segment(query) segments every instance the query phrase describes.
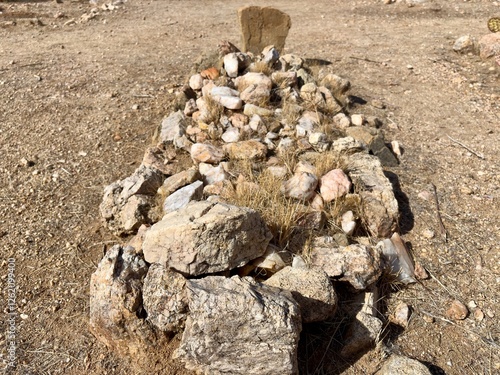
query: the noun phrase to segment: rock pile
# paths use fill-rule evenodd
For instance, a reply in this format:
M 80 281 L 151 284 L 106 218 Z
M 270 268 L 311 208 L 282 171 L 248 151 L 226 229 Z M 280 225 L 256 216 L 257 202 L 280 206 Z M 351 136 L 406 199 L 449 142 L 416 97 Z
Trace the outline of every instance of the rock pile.
M 325 69 L 314 75 L 304 59 L 292 54 L 283 55 L 272 45 L 265 47 L 260 54 L 244 53 L 226 41 L 220 45 L 221 64 L 208 67 L 191 76 L 178 95 L 181 109 L 167 115 L 160 126 L 156 146 L 146 150 L 142 165 L 130 176 L 106 187 L 100 210 L 107 227 L 118 236 L 137 234 L 126 246 L 116 245 L 107 252 L 91 279 L 91 330 L 103 342 L 125 354 L 136 355 L 142 350 L 147 351 L 173 334 L 182 334 L 181 344 L 175 355 L 190 369 L 209 374 L 297 374 L 297 346 L 303 324 L 334 318 L 338 306 L 337 283 L 344 283 L 356 293 L 374 285 L 384 272 L 391 273 L 406 283 L 413 281 L 413 265 L 398 234 L 398 202 L 382 167 L 398 161 L 385 145 L 378 120 L 359 114 L 347 115 L 349 81 Z M 352 332 L 342 353 L 352 355 L 372 344 L 383 325 L 375 310 L 376 299 L 371 291 L 366 293 L 365 307 L 353 317 Z M 305 231 L 309 234 L 307 242 L 298 240 Z M 282 221 L 267 220 L 278 215 Z

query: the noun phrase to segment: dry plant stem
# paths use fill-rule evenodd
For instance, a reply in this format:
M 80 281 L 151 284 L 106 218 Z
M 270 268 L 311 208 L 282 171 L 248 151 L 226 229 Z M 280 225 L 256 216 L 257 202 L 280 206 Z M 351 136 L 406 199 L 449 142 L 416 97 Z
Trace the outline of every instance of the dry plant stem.
M 485 158 L 483 154 L 475 151 L 469 147 L 462 143 L 452 138 L 451 136 L 447 135 L 448 138 L 453 142 L 459 145 L 467 150 L 479 158 L 483 160 L 485 160 Z
M 438 219 L 440 232 L 443 237 L 444 242 L 446 243 L 447 241 L 447 232 L 445 227 L 444 226 L 441 215 L 440 210 L 439 203 L 437 195 L 437 191 L 436 187 L 432 182 L 431 185 L 433 189 L 434 201 L 435 201 L 437 217 Z
M 357 57 L 355 56 L 348 56 L 352 59 L 364 61 L 378 64 L 382 64 L 382 62 L 376 61 L 370 59 Z

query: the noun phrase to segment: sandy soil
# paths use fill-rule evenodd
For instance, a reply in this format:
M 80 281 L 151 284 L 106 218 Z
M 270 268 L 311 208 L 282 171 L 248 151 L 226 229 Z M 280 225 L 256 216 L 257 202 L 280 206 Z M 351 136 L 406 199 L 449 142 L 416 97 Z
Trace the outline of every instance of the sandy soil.
M 100 10 L 96 18 L 80 23 L 80 17 L 94 6 L 87 1 L 0 1 L 0 261 L 1 313 L 0 355 L 4 365 L 8 355 L 6 347 L 8 258 L 14 258 L 17 289 L 17 369 L 5 373 L 32 374 L 127 374 L 143 372 L 107 350 L 88 332 L 89 278 L 107 247 L 120 241 L 100 226 L 98 208 L 105 185 L 129 175 L 138 165 L 154 131 L 167 111 L 175 88 L 184 83 L 198 55 L 212 52 L 222 38 L 239 44 L 236 9 L 247 2 L 130 0 L 115 11 Z M 290 14 L 293 23 L 285 50 L 306 57 L 331 61 L 337 73 L 352 81 L 352 94 L 365 100 L 350 110 L 382 118 L 387 139 L 400 141 L 405 150 L 400 167 L 390 169 L 404 194 L 400 198 L 405 211 L 402 222 L 403 238 L 410 243 L 415 256 L 429 271 L 433 278 L 386 296 L 384 315 L 388 315 L 400 300 L 412 305 L 413 316 L 406 331 L 388 325 L 382 336 L 390 351 L 402 353 L 428 364 L 435 373 L 458 374 L 499 374 L 500 316 L 500 222 L 499 205 L 500 183 L 500 71 L 490 62 L 482 62 L 478 57 L 457 55 L 450 48 L 457 37 L 469 33 L 477 37 L 487 33 L 487 18 L 500 14 L 500 2 L 481 0 L 461 1 L 435 0 L 411 8 L 403 3 L 388 5 L 376 0 L 316 0 L 308 1 L 253 1 L 257 5 L 272 5 Z M 333 347 L 322 345 L 312 348 L 323 362 L 301 364 L 304 374 L 367 374 L 375 371 L 383 357 L 373 351 L 356 361 L 341 361 L 332 354 Z M 435 184 L 448 237 L 447 243 L 440 236 L 434 201 L 419 198 L 419 192 L 430 191 L 430 184 Z M 453 298 L 470 305 L 470 316 L 462 321 L 445 321 L 445 312 Z M 145 373 L 189 374 L 173 361 L 168 367 L 155 368 L 154 364 L 141 364 Z M 370 105 L 374 99 L 385 102 L 385 110 Z M 450 138 L 485 156 L 480 158 Z M 175 338 L 165 355 L 178 343 Z M 430 238 L 428 229 L 437 234 Z

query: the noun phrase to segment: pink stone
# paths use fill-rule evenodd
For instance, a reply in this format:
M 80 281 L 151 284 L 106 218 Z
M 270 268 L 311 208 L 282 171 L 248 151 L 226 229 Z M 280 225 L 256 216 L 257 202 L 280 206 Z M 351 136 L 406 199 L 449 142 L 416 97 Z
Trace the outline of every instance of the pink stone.
M 329 172 L 323 176 L 320 180 L 320 192 L 325 202 L 329 202 L 342 196 L 346 194 L 350 191 L 351 187 L 351 183 L 347 175 L 340 169 L 336 169 Z

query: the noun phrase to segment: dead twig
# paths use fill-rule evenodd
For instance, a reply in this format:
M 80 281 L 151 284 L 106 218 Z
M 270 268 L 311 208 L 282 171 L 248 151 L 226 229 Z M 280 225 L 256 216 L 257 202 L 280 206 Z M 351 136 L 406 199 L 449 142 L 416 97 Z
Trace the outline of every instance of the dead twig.
M 440 231 L 442 236 L 445 243 L 447 242 L 447 232 L 445 227 L 443 223 L 440 211 L 439 203 L 437 195 L 437 191 L 436 187 L 432 182 L 431 185 L 433 189 L 434 200 L 435 202 L 437 215 L 439 226 Z
M 453 142 L 459 145 L 467 150 L 479 158 L 483 160 L 485 160 L 485 156 L 481 153 L 475 151 L 469 147 L 457 140 L 448 135 L 446 136 Z
M 374 63 L 378 64 L 382 64 L 382 62 L 377 61 L 365 58 L 358 57 L 354 56 L 349 56 L 349 58 L 353 59 L 358 60 Z

